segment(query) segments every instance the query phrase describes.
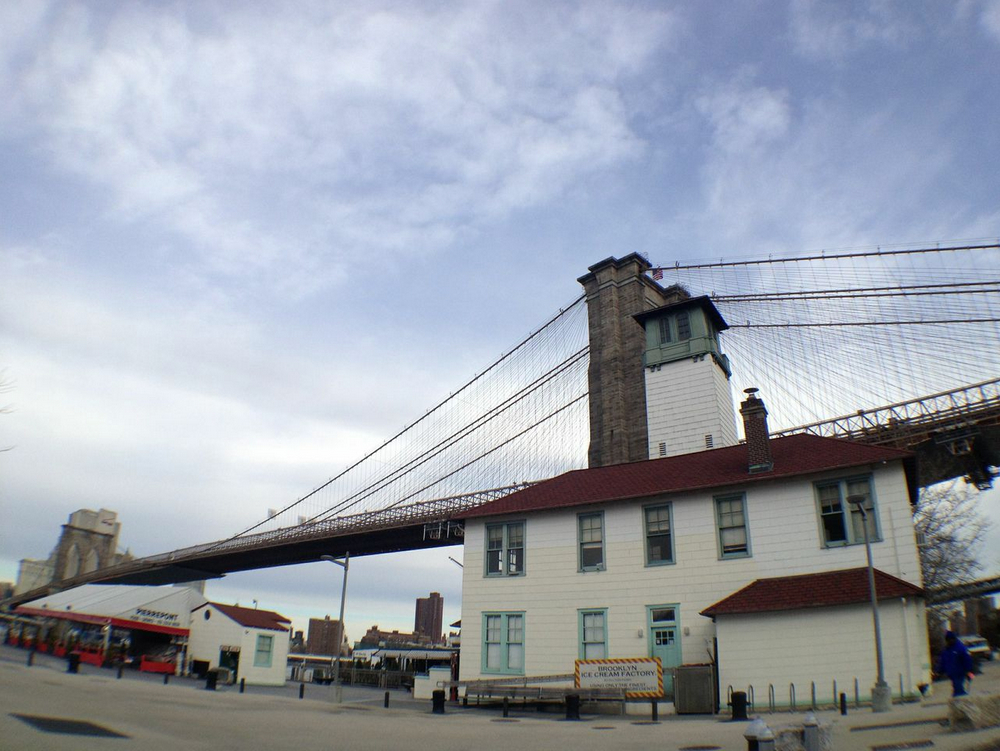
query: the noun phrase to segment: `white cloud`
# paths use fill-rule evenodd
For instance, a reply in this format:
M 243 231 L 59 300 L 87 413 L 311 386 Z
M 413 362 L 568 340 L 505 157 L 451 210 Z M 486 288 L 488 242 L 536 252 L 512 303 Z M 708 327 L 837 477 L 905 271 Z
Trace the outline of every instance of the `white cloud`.
M 582 175 L 634 159 L 643 151 L 619 92 L 622 82 L 645 70 L 654 53 L 670 41 L 671 18 L 666 13 L 600 7 L 476 5 L 448 9 L 298 6 L 299 13 L 263 6 L 247 14 L 205 10 L 177 13 L 174 7 L 133 5 L 99 9 L 78 3 L 60 6 L 49 18 L 45 40 L 23 64 L 7 92 L 42 135 L 38 147 L 51 153 L 56 164 L 111 192 L 116 218 L 161 226 L 194 245 L 208 271 L 241 278 L 282 277 L 287 267 L 310 267 L 310 273 L 292 276 L 288 287 L 337 279 L 339 259 L 362 250 L 389 256 L 448 245 L 464 230 L 555 198 Z
M 981 17 L 981 22 L 984 29 L 996 41 L 1000 42 L 1000 0 L 988 0 L 984 6 Z
M 900 4 L 881 0 L 857 4 L 824 3 L 813 0 L 793 0 L 790 7 L 790 29 L 792 40 L 798 52 L 806 57 L 838 61 L 870 45 L 886 45 L 892 47 L 902 47 L 915 41 L 919 33 L 917 25 L 908 19 L 906 11 Z
M 742 154 L 767 145 L 785 136 L 788 130 L 791 117 L 787 92 L 771 90 L 765 87 L 751 87 L 737 83 L 697 97 L 696 108 L 710 123 L 713 133 L 713 145 L 722 151 L 734 154 Z

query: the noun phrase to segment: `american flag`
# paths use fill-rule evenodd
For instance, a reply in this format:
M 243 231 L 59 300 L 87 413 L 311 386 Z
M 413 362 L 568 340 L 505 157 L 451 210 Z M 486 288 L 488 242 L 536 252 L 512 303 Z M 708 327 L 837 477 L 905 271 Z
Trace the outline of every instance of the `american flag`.
M 655 280 L 662 280 L 663 276 L 663 272 L 662 268 L 654 268 L 652 272 L 652 278 Z

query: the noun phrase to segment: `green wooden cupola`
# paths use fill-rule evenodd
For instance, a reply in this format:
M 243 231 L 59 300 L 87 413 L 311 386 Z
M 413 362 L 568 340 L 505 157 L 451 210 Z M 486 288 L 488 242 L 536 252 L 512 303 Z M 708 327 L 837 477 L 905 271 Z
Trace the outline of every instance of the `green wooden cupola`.
M 724 372 L 728 379 L 731 375 L 729 360 L 720 350 L 718 333 L 727 329 L 728 325 L 708 296 L 698 296 L 632 316 L 645 328 L 646 346 L 643 356 L 643 365 L 648 369 L 671 362 L 710 355 Z

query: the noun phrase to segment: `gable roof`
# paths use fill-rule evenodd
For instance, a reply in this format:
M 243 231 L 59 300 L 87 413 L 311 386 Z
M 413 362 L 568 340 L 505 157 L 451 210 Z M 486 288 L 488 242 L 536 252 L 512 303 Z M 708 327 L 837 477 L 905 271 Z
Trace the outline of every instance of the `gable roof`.
M 902 450 L 804 434 L 795 434 L 770 440 L 773 463 L 773 471 L 749 474 L 747 459 L 747 448 L 744 444 L 658 459 L 571 471 L 465 512 L 462 517 L 471 518 L 543 510 L 642 498 L 665 494 L 741 486 L 833 470 L 846 469 L 891 461 L 912 460 L 912 453 Z
M 702 611 L 700 615 L 709 616 L 771 612 L 866 603 L 870 600 L 867 566 L 851 569 L 781 577 L 759 579 Z M 885 600 L 903 597 L 921 597 L 925 594 L 922 588 L 876 569 L 874 573 L 878 600 Z
M 262 610 L 212 602 L 208 602 L 194 610 L 198 610 L 206 605 L 211 605 L 239 624 L 245 627 L 279 631 L 290 631 L 284 624 L 291 624 L 291 620 L 273 611 Z

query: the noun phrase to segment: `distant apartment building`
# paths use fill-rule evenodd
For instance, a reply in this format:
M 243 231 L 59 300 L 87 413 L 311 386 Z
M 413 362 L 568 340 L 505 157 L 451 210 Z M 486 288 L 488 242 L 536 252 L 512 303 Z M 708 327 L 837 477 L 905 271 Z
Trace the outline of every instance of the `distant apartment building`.
M 379 629 L 378 625 L 372 625 L 358 643 L 359 647 L 382 647 L 395 648 L 421 646 L 426 647 L 433 643 L 430 637 L 421 633 L 409 633 L 396 630 L 388 631 Z
M 443 599 L 439 592 L 431 592 L 427 598 L 416 598 L 414 633 L 423 635 L 433 643 L 441 642 L 443 634 Z
M 306 653 L 317 655 L 332 655 L 344 653 L 343 645 L 346 640 L 346 631 L 342 637 L 340 650 L 337 645 L 339 629 L 339 620 L 333 619 L 328 614 L 324 619 L 313 618 L 309 619 L 308 634 L 306 645 Z

